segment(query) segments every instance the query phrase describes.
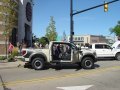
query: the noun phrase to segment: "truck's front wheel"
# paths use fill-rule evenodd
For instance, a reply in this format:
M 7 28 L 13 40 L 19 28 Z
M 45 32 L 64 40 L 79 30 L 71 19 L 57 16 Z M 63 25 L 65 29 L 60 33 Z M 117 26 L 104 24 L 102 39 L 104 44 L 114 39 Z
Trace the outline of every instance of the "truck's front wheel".
M 37 57 L 38 58 L 34 58 L 32 62 L 32 67 L 36 70 L 42 70 L 44 67 L 44 62 L 43 58 Z
M 90 57 L 87 57 L 83 58 L 83 59 L 81 63 L 82 68 L 85 69 L 92 69 L 94 66 L 94 62 L 92 58 Z

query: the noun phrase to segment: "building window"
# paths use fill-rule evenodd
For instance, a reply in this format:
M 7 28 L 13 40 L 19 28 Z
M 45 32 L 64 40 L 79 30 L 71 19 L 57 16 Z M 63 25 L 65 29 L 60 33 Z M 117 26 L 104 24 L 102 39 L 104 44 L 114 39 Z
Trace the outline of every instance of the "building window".
M 32 8 L 30 2 L 28 2 L 26 6 L 26 17 L 29 22 L 31 21 L 32 17 Z
M 25 33 L 24 42 L 26 43 L 27 47 L 30 47 L 31 45 L 31 38 L 30 40 L 31 34 L 31 27 L 27 24 L 25 24 Z
M 77 37 L 75 37 L 75 41 L 77 41 Z
M 84 41 L 84 37 L 81 37 L 81 41 Z
M 78 40 L 80 40 L 80 37 L 78 37 Z

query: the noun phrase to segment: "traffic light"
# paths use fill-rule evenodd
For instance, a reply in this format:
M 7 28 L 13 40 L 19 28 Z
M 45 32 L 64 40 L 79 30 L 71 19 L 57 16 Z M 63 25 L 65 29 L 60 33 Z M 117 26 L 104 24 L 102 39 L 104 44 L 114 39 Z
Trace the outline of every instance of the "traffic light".
M 108 10 L 108 3 L 106 2 L 104 2 L 104 12 L 107 12 Z

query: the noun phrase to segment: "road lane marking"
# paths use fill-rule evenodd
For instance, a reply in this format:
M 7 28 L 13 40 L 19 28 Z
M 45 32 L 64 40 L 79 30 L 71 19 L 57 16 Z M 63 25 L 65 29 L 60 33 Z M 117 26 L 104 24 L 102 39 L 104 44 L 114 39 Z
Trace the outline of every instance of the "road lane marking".
M 57 87 L 58 89 L 69 90 L 86 90 L 94 85 L 85 85 L 83 86 L 75 86 L 63 87 Z
M 98 74 L 99 73 L 113 70 L 118 69 L 120 69 L 120 66 L 114 66 L 112 67 L 99 69 L 87 70 L 86 70 L 82 72 L 70 74 L 66 74 L 53 76 L 50 77 L 38 78 L 27 80 L 22 80 L 9 82 L 5 82 L 4 85 L 7 86 L 13 86 L 21 84 L 33 83 L 40 82 L 44 82 L 49 81 L 62 79 L 67 78 L 76 77 L 80 76 L 78 77 L 86 76 L 94 74 Z M 1 84 L 0 82 L 0 86 L 3 86 L 2 82 Z

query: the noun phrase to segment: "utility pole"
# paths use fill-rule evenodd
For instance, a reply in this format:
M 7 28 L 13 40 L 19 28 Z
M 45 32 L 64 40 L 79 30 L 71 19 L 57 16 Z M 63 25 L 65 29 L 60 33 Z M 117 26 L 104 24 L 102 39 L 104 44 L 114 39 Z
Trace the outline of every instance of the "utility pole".
M 73 42 L 73 37 L 74 33 L 73 26 L 73 16 L 87 11 L 97 8 L 103 6 L 105 7 L 107 4 L 107 10 L 108 8 L 108 4 L 114 3 L 115 2 L 120 1 L 120 0 L 113 0 L 109 2 L 95 6 L 89 8 L 79 11 L 73 13 L 73 0 L 70 0 L 70 42 Z M 104 9 L 105 9 L 105 8 L 104 7 Z
M 73 37 L 74 33 L 73 30 L 74 32 L 73 27 L 73 0 L 71 0 L 70 3 L 70 42 L 73 42 Z

